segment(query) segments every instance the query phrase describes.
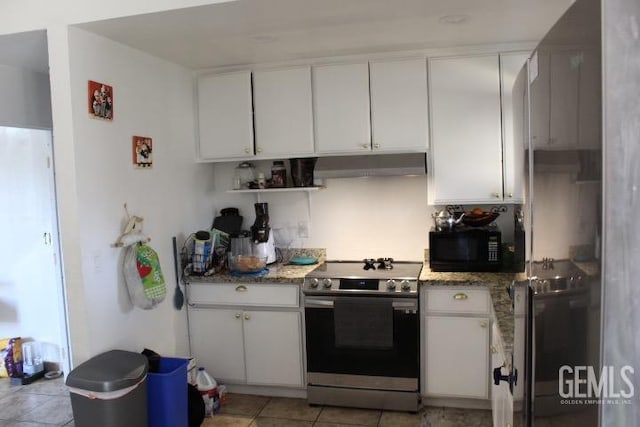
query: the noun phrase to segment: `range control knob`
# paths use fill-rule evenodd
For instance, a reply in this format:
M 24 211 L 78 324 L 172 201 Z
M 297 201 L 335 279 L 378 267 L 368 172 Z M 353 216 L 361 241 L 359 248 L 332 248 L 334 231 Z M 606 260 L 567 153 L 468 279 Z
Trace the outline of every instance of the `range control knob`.
M 389 290 L 395 290 L 396 288 L 396 281 L 391 279 L 386 281 L 386 288 Z
M 319 280 L 316 278 L 314 278 L 310 280 L 309 285 L 312 288 L 317 288 L 319 284 Z
M 327 289 L 331 288 L 332 286 L 332 280 L 327 278 L 323 280 L 323 287 Z
M 402 280 L 401 284 L 401 288 L 403 291 L 407 291 L 411 290 L 410 281 L 405 279 L 406 280 Z

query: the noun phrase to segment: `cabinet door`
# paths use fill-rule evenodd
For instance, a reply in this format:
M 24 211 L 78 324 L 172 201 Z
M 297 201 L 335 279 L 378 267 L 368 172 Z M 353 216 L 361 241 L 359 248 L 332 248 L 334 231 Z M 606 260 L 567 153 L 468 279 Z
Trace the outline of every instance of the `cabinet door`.
M 255 150 L 257 157 L 287 157 L 305 155 L 310 155 L 314 153 L 313 133 L 311 77 L 310 67 L 299 67 L 282 70 L 254 71 L 253 76 L 253 99 L 255 111 Z
M 200 160 L 232 159 L 253 156 L 253 131 L 251 85 L 251 73 L 247 71 L 233 73 L 209 75 L 200 77 L 198 81 L 199 148 L 198 152 Z
M 396 61 L 370 62 L 370 79 L 372 146 L 374 151 L 387 152 L 426 151 L 428 144 L 427 127 L 428 109 L 426 62 L 425 58 Z
M 522 203 L 524 199 L 524 191 L 523 187 L 525 155 L 523 140 L 524 130 L 525 93 L 527 82 L 526 70 L 522 70 L 526 63 L 528 54 L 519 53 L 502 55 L 500 57 L 501 99 L 502 110 L 503 150 L 503 165 L 504 201 L 516 203 Z M 518 81 L 517 87 L 513 87 L 521 71 L 523 72 Z M 519 126 L 514 126 L 516 120 Z M 514 135 L 517 130 L 518 136 Z
M 426 347 L 425 351 L 426 357 L 426 394 L 432 396 L 466 397 L 471 398 L 488 398 L 488 377 L 487 373 L 489 366 L 489 318 L 484 318 L 426 316 L 424 330 Z
M 295 386 L 302 386 L 302 353 L 301 330 L 301 313 L 294 312 L 245 311 L 244 318 L 245 351 L 246 359 L 247 380 L 248 384 Z
M 343 65 L 332 65 L 313 67 L 313 88 L 316 141 L 316 148 L 318 153 L 355 153 L 371 151 L 368 63 L 358 63 Z
M 550 126 L 549 149 L 570 149 L 577 147 L 578 119 L 578 80 L 580 64 L 580 56 L 576 53 L 572 51 L 553 53 L 550 57 Z
M 531 121 L 530 125 L 531 141 L 531 145 L 535 148 L 543 148 L 549 146 L 549 137 L 550 115 L 549 105 L 550 101 L 549 92 L 549 56 L 548 52 L 538 51 L 532 55 L 530 74 L 530 84 L 529 88 L 530 94 L 530 115 Z
M 242 310 L 208 309 L 189 308 L 189 315 L 192 352 L 199 366 L 203 366 L 215 378 L 220 382 L 241 383 L 246 382 L 245 373 L 244 348 L 243 343 L 242 316 Z
M 441 58 L 430 60 L 431 127 L 432 131 L 431 147 L 432 155 L 430 202 L 436 204 L 492 203 L 502 198 L 502 152 L 500 98 L 499 63 L 498 55 L 457 58 Z
M 515 317 L 514 322 L 514 344 L 513 361 L 514 367 L 518 372 L 518 380 L 513 389 L 513 400 L 522 400 L 523 398 L 525 365 L 525 336 L 526 332 L 525 327 L 525 317 Z

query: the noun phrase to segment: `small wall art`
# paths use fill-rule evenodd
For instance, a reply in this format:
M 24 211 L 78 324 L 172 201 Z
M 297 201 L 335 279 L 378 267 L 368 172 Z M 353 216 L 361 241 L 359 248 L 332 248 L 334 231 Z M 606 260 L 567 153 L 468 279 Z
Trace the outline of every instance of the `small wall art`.
M 132 159 L 134 167 L 142 169 L 145 168 L 151 168 L 153 163 L 152 158 L 152 139 L 148 137 L 138 136 L 132 136 Z
M 106 120 L 113 120 L 114 114 L 113 115 L 114 106 L 113 89 L 111 86 L 101 83 L 89 80 L 88 83 L 88 110 L 90 117 Z

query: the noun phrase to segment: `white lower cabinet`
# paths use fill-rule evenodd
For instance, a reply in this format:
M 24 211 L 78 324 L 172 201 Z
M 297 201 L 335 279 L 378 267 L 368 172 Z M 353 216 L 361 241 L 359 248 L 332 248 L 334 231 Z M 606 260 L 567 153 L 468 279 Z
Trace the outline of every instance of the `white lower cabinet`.
M 192 352 L 199 366 L 204 366 L 211 375 L 228 383 L 257 385 L 302 386 L 302 364 L 301 313 L 292 311 L 285 312 L 208 308 L 192 308 L 190 312 L 191 336 Z
M 511 427 L 513 424 L 513 398 L 507 381 L 501 381 L 497 386 L 493 380 L 493 373 L 495 368 L 500 368 L 502 375 L 507 375 L 510 369 L 509 365 L 509 361 L 505 360 L 505 353 L 503 347 L 501 335 L 495 323 L 492 329 L 491 346 L 491 373 L 492 383 L 491 396 L 493 424 L 494 427 Z
M 426 308 L 423 318 L 422 337 L 424 360 L 422 381 L 423 385 L 423 394 L 427 397 L 442 397 L 488 399 L 489 386 L 487 372 L 489 363 L 490 319 L 490 300 L 488 290 L 482 287 L 464 288 L 451 286 L 445 287 L 429 288 L 423 291 L 421 305 Z
M 203 366 L 217 380 L 230 384 L 239 384 L 271 386 L 303 387 L 302 316 L 298 310 L 272 310 L 255 307 L 220 307 L 191 301 L 189 309 L 190 338 L 192 354 L 196 359 L 199 366 Z M 247 285 L 243 293 L 252 293 L 251 285 Z

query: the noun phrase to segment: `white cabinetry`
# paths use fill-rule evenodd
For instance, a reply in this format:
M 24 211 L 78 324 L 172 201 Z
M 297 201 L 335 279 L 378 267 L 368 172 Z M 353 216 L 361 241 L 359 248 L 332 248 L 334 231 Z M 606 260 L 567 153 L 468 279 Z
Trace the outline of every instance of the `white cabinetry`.
M 432 164 L 430 178 L 430 204 L 440 204 L 491 203 L 502 198 L 502 155 L 500 101 L 500 79 L 498 54 L 472 57 L 438 58 L 429 60 Z
M 524 182 L 525 148 L 522 142 L 522 128 L 515 129 L 514 120 L 518 122 L 520 126 L 524 126 L 525 87 L 527 81 L 526 74 L 520 83 L 523 90 L 514 92 L 514 86 L 516 79 L 526 63 L 529 54 L 520 53 L 500 54 L 501 103 L 502 108 L 503 156 L 503 199 L 516 203 L 524 203 Z M 520 117 L 514 117 L 514 113 L 520 115 Z M 517 130 L 518 136 L 514 135 Z
M 513 425 L 513 398 L 509 389 L 509 385 L 507 381 L 502 381 L 496 386 L 492 379 L 492 388 L 491 395 L 493 427 L 509 427 Z M 510 369 L 509 361 L 505 360 L 505 355 L 500 334 L 495 322 L 492 329 L 491 350 L 491 375 L 494 368 L 501 368 L 501 375 L 507 375 Z
M 469 57 L 435 58 L 429 61 L 431 115 L 431 138 L 432 159 L 429 200 L 431 204 L 493 203 L 500 201 L 517 203 L 522 202 L 522 181 L 523 150 L 521 146 L 515 147 L 513 135 L 513 103 L 511 91 L 516 76 L 526 61 L 527 54 L 516 54 L 500 55 L 495 54 Z
M 283 158 L 310 155 L 314 154 L 311 78 L 310 66 L 285 69 L 273 70 L 259 70 L 253 72 L 253 98 L 255 113 L 254 119 L 255 131 L 255 153 L 257 157 L 274 158 Z
M 191 347 L 194 357 L 217 379 L 232 384 L 303 387 L 302 339 L 302 316 L 298 308 L 298 285 L 222 284 L 190 284 L 188 290 Z M 258 303 L 266 288 L 272 288 L 273 296 L 267 298 L 263 307 Z M 252 292 L 255 285 L 257 293 Z
M 424 290 L 423 297 L 427 300 L 422 302 L 427 314 L 423 317 L 423 347 L 425 356 L 422 381 L 424 395 L 428 397 L 446 397 L 487 399 L 489 387 L 488 382 L 490 321 L 489 316 L 489 295 L 486 289 L 440 288 Z
M 428 145 L 428 104 L 426 62 L 425 58 L 389 61 L 380 61 L 370 62 L 371 127 L 372 131 L 372 150 L 382 152 L 406 152 L 410 151 L 425 152 Z
M 320 154 L 335 154 L 371 151 L 369 88 L 368 63 L 356 63 L 354 64 L 326 65 L 313 67 L 313 90 L 316 150 Z
M 198 80 L 198 99 L 199 137 L 198 156 L 200 160 L 235 159 L 246 157 L 253 154 L 253 129 L 251 83 L 251 75 L 250 71 L 239 72 L 201 76 Z

